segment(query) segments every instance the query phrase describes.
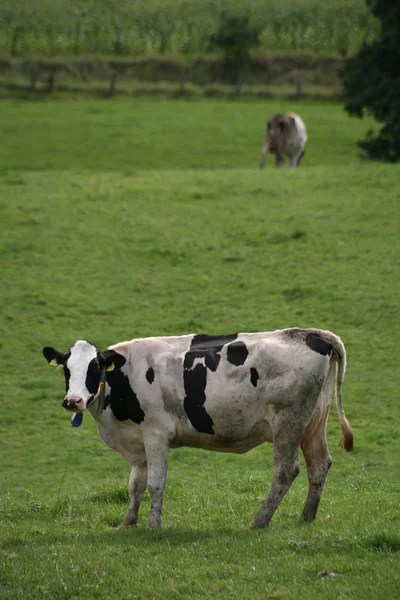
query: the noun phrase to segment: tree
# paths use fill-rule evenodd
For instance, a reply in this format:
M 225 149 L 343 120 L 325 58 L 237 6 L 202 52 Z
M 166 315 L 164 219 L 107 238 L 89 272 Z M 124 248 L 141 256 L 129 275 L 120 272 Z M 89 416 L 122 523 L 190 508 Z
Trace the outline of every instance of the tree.
M 376 159 L 391 162 L 400 161 L 400 0 L 365 0 L 380 22 L 380 34 L 374 42 L 364 45 L 360 52 L 352 58 L 346 61 L 344 73 L 344 86 L 346 102 L 345 108 L 351 114 L 361 118 L 367 113 L 372 114 L 378 122 L 385 124 L 378 132 L 368 131 L 366 139 L 359 141 L 359 145 L 367 156 Z
M 219 22 L 217 31 L 211 34 L 208 39 L 210 47 L 221 49 L 224 55 L 224 66 L 226 71 L 231 74 L 231 80 L 234 84 L 236 89 L 236 93 L 239 94 L 243 82 L 244 74 L 250 63 L 250 48 L 259 46 L 260 42 L 259 38 L 262 30 L 262 25 L 258 24 L 252 23 L 249 15 L 245 14 L 232 14 L 222 11 L 219 17 Z

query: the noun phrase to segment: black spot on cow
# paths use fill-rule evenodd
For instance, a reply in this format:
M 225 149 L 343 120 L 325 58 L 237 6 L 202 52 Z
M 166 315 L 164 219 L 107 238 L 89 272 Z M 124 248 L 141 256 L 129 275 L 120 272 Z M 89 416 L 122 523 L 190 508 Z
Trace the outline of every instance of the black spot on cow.
M 191 368 L 196 358 L 200 359 L 204 359 L 206 367 L 215 373 L 220 361 L 220 353 L 223 347 L 236 339 L 238 334 L 234 334 L 223 336 L 210 336 L 201 334 L 194 336 L 191 343 L 190 350 L 186 353 L 184 363 L 184 368 Z
M 325 355 L 331 355 L 333 347 L 332 344 L 323 339 L 321 336 L 315 333 L 308 333 L 305 340 L 308 347 L 314 351 L 320 354 Z
M 95 394 L 98 390 L 100 382 L 100 365 L 97 357 L 90 361 L 87 371 L 85 384 L 87 389 L 91 394 Z
M 237 333 L 233 334 L 218 336 L 211 336 L 204 334 L 195 335 L 192 340 L 190 350 L 197 350 L 202 351 L 213 350 L 216 352 L 220 352 L 224 345 L 234 341 L 237 339 L 238 335 Z
M 259 374 L 256 368 L 252 367 L 250 369 L 250 380 L 253 386 L 256 387 L 259 379 Z
M 70 371 L 66 365 L 64 365 L 64 372 L 66 384 L 66 392 L 67 394 L 69 389 L 70 375 Z
M 185 356 L 184 363 L 184 368 L 191 369 L 196 359 L 204 361 L 206 367 L 215 373 L 220 361 L 220 354 L 212 349 L 205 351 L 188 351 Z
M 204 406 L 206 399 L 205 391 L 207 382 L 207 370 L 214 372 L 217 370 L 221 357 L 220 352 L 224 346 L 236 340 L 238 334 L 234 334 L 223 336 L 210 336 L 201 334 L 193 336 L 189 351 L 185 354 L 183 375 L 185 392 L 184 405 L 184 409 L 193 427 L 199 432 L 203 433 L 214 434 L 213 423 Z M 200 362 L 195 363 L 196 359 Z
M 184 371 L 184 385 L 186 395 L 184 399 L 184 409 L 193 427 L 199 432 L 203 433 L 214 434 L 212 419 L 203 406 L 206 399 L 205 391 L 207 379 L 207 368 L 201 364 L 197 364 L 193 369 Z
M 147 381 L 151 384 L 153 383 L 155 377 L 154 370 L 151 366 L 147 371 L 146 373 L 146 377 Z
M 236 366 L 243 365 L 246 360 L 248 355 L 248 351 L 245 343 L 241 341 L 230 343 L 227 347 L 227 360 L 232 364 Z
M 141 407 L 138 399 L 134 391 L 131 387 L 127 376 L 119 370 L 107 372 L 106 376 L 106 380 L 110 387 L 110 392 L 105 399 L 104 408 L 108 408 L 109 404 L 116 419 L 120 421 L 131 420 L 139 425 L 144 419 L 145 414 Z

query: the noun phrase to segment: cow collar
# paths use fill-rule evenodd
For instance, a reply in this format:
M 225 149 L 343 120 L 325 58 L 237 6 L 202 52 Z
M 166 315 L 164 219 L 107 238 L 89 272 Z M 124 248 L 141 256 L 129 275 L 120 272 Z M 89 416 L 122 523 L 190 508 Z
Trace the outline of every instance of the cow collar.
M 103 367 L 102 372 L 101 370 L 101 375 L 98 394 L 99 401 L 98 408 L 98 414 L 99 414 L 104 410 L 105 390 L 105 386 L 107 367 Z
M 101 414 L 104 408 L 105 390 L 105 384 L 107 367 L 105 365 L 101 370 L 99 387 L 96 395 L 90 403 L 89 406 L 91 406 L 98 399 L 97 411 L 97 415 Z

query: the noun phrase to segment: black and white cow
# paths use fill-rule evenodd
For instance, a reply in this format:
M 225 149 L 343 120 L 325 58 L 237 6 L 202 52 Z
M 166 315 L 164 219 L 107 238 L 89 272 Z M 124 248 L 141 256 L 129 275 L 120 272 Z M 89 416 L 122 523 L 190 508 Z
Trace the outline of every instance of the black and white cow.
M 154 528 L 160 526 L 163 496 L 166 482 L 169 449 L 185 446 L 227 452 L 243 453 L 267 441 L 273 443 L 274 469 L 270 493 L 252 523 L 257 527 L 266 527 L 299 470 L 298 453 L 300 446 L 306 461 L 309 483 L 308 496 L 302 515 L 306 521 L 314 520 L 331 462 L 326 439 L 326 426 L 333 386 L 336 379 L 336 403 L 343 435 L 342 444 L 348 452 L 353 449 L 353 433 L 342 409 L 341 392 L 346 363 L 345 349 L 339 337 L 330 332 L 317 329 L 290 328 L 271 332 L 243 333 L 221 336 L 193 335 L 141 338 L 116 344 L 103 352 L 87 341 L 77 341 L 66 354 L 46 346 L 42 351 L 49 364 L 63 365 L 66 382 L 66 393 L 62 406 L 72 412 L 89 410 L 96 421 L 100 435 L 106 444 L 118 452 L 132 467 L 129 485 L 130 502 L 122 526 L 136 525 L 142 495 L 147 486 L 151 496 L 151 508 L 147 526 Z

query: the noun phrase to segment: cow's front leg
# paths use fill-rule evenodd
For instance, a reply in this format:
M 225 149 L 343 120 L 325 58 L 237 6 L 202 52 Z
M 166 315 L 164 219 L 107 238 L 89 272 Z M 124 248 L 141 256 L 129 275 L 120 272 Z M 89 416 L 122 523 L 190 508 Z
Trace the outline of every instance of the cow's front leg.
M 147 524 L 149 528 L 157 528 L 161 525 L 161 521 L 163 494 L 165 489 L 168 465 L 168 458 L 169 448 L 167 440 L 152 436 L 151 438 L 145 441 L 146 454 L 147 458 L 148 473 L 147 488 L 151 497 L 151 506 L 150 513 Z
M 283 167 L 284 165 L 284 156 L 278 152 L 277 152 L 275 157 L 275 161 L 276 167 Z
M 135 526 L 137 525 L 139 509 L 143 492 L 145 491 L 147 484 L 147 465 L 145 459 L 143 461 L 133 466 L 131 473 L 128 487 L 129 491 L 129 507 L 121 525 L 123 527 Z
M 299 166 L 300 160 L 304 154 L 304 149 L 300 149 L 296 154 L 291 157 L 290 158 L 288 163 L 289 167 L 295 167 Z

